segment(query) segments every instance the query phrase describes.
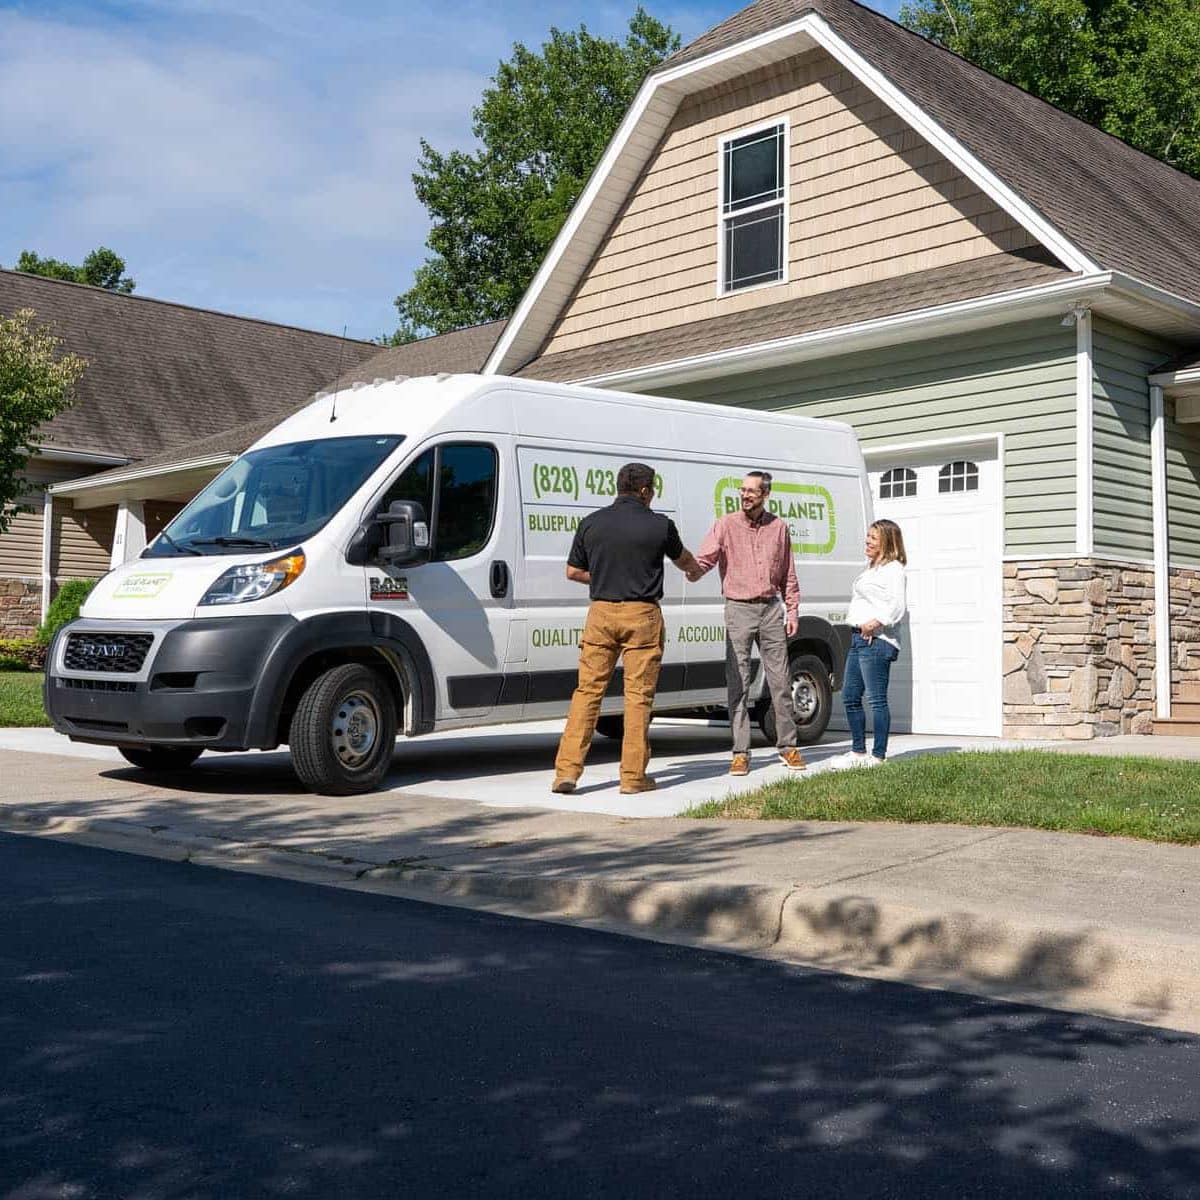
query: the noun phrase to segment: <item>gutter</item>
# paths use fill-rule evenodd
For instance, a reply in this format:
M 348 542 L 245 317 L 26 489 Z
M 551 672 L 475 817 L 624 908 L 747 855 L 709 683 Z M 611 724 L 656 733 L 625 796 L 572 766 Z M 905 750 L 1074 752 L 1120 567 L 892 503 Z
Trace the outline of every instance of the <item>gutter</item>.
M 75 495 L 97 488 L 104 488 L 125 483 L 194 470 L 226 465 L 238 458 L 236 454 L 226 452 L 190 460 L 185 460 L 145 467 L 134 467 L 127 471 L 106 472 L 99 476 L 90 476 L 80 480 L 69 481 L 51 486 L 48 491 L 55 495 Z

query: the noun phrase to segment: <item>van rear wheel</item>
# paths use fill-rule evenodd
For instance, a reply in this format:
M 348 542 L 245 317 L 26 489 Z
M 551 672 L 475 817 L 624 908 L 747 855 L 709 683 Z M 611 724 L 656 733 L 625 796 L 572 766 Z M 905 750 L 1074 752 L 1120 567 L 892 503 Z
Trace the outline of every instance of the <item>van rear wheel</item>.
M 814 654 L 794 651 L 789 658 L 790 682 L 790 694 L 798 744 L 810 744 L 817 741 L 824 733 L 830 720 L 832 708 L 832 689 L 828 667 Z M 763 699 L 759 714 L 759 723 L 763 733 L 772 745 L 776 744 L 777 728 L 773 706 L 768 695 Z
M 353 662 L 332 668 L 319 675 L 303 693 L 290 723 L 289 740 L 294 770 L 306 787 L 319 794 L 343 796 L 371 791 L 381 783 L 391 764 L 397 728 L 396 707 L 390 688 L 375 670 Z
M 134 766 L 146 771 L 157 772 L 165 772 L 182 770 L 190 767 L 202 752 L 201 748 L 193 747 L 152 746 L 139 748 L 117 747 L 123 757 Z

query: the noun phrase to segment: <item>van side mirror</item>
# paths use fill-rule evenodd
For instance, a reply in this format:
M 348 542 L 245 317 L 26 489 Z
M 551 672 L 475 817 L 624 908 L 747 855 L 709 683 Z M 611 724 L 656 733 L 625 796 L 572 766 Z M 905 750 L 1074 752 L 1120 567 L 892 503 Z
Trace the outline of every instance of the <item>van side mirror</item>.
M 392 501 L 386 511 L 378 514 L 375 519 L 383 528 L 384 534 L 383 544 L 378 549 L 377 556 L 382 562 L 398 566 L 417 564 L 426 561 L 429 556 L 430 541 L 428 525 L 423 507 L 420 503 L 412 501 Z

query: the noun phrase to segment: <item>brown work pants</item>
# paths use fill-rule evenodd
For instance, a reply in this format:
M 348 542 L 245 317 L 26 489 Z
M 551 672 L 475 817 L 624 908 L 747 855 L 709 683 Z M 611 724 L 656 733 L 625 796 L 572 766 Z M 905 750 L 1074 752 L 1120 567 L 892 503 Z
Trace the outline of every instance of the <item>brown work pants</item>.
M 644 780 L 649 757 L 648 728 L 663 654 L 664 622 L 657 603 L 592 601 L 588 612 L 581 645 L 578 680 L 557 754 L 555 768 L 556 778 L 574 781 L 580 777 L 593 736 L 602 701 L 619 658 L 622 662 L 624 678 L 624 729 L 620 773 L 622 786 L 636 785 Z

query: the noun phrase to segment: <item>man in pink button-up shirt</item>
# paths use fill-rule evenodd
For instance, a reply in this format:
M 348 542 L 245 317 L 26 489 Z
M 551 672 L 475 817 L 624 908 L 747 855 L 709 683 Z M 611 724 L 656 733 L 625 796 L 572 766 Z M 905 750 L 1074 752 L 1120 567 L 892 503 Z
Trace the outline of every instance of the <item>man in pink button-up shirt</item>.
M 694 557 L 703 572 L 719 567 L 726 604 L 728 704 L 733 740 L 732 776 L 749 774 L 751 732 L 747 700 L 750 680 L 752 647 L 757 642 L 775 713 L 779 759 L 792 770 L 801 770 L 806 764 L 796 746 L 797 735 L 791 696 L 787 641 L 797 633 L 799 592 L 788 526 L 783 520 L 765 510 L 772 479 L 767 471 L 751 471 L 741 482 L 741 511 L 717 519 Z

